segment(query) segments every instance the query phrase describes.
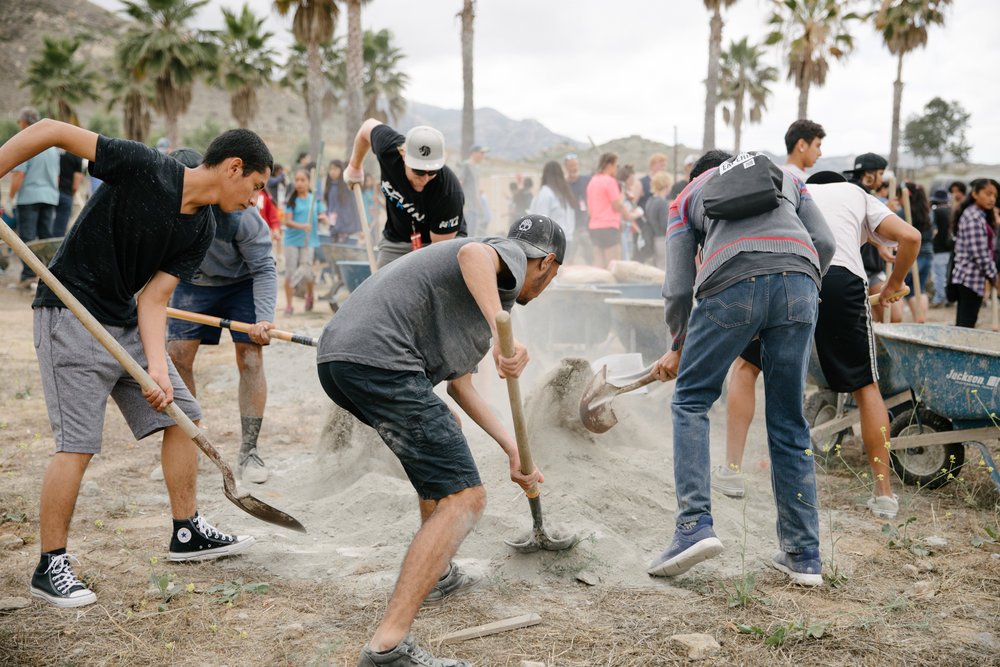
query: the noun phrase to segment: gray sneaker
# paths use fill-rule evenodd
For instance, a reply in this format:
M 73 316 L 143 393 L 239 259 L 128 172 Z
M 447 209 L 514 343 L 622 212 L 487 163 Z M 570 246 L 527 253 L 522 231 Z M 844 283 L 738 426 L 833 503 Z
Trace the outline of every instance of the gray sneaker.
M 239 462 L 238 471 L 242 480 L 254 483 L 262 483 L 266 482 L 269 476 L 269 471 L 265 463 L 259 456 L 255 447 L 245 456 L 240 458 Z
M 411 638 L 408 636 L 395 647 L 388 652 L 375 652 L 367 645 L 362 649 L 357 665 L 360 667 L 470 667 L 470 663 L 464 660 L 435 658 L 432 654 L 417 645 Z
M 715 466 L 711 472 L 711 488 L 731 498 L 742 498 L 746 494 L 744 477 L 741 471 L 721 466 Z
M 450 562 L 448 572 L 440 578 L 424 600 L 422 606 L 427 607 L 437 606 L 452 596 L 469 592 L 483 582 L 482 574 L 465 571 L 453 562 Z

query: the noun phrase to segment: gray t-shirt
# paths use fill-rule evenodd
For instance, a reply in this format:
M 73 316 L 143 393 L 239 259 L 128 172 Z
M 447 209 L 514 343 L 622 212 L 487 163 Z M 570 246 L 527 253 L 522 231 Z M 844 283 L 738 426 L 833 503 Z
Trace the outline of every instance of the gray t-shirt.
M 458 252 L 465 243 L 482 242 L 493 248 L 509 271 L 498 274 L 498 292 L 503 309 L 509 312 L 522 288 L 528 260 L 517 242 L 502 238 L 460 238 L 436 243 L 406 255 L 382 268 L 358 287 L 325 327 L 319 341 L 317 362 L 344 361 L 390 370 L 422 371 L 434 385 L 444 380 L 452 380 L 472 372 L 490 348 L 491 329 L 466 285 L 458 261 Z

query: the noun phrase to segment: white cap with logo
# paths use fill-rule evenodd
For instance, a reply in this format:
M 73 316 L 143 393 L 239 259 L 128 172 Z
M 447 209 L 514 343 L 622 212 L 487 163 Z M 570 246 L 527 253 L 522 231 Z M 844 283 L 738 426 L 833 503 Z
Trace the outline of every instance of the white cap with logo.
M 429 171 L 435 171 L 441 169 L 445 163 L 445 142 L 443 134 L 439 131 L 429 126 L 416 126 L 407 132 L 405 140 L 405 164 L 411 168 Z

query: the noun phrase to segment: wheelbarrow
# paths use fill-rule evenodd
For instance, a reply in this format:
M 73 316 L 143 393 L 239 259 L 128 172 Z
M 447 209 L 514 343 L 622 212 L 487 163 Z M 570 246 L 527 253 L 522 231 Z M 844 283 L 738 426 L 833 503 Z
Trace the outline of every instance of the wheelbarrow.
M 995 416 L 1000 410 L 1000 333 L 943 325 L 917 324 L 890 324 L 876 328 L 876 334 L 892 359 L 892 363 L 905 375 L 912 393 L 912 405 L 892 420 L 890 432 L 892 467 L 905 483 L 934 488 L 944 485 L 956 476 L 965 462 L 965 445 L 976 447 L 996 487 L 1000 492 L 1000 476 L 987 445 L 1000 441 L 1000 429 Z

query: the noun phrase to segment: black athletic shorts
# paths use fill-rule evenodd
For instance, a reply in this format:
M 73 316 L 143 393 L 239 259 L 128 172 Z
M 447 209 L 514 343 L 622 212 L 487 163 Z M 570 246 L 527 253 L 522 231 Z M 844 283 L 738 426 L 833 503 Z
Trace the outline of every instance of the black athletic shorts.
M 761 344 L 759 338 L 754 338 L 744 349 L 739 356 L 747 362 L 753 365 L 758 369 L 762 369 L 761 352 Z
M 458 423 L 443 400 L 435 394 L 430 380 L 421 372 L 382 369 L 343 361 L 331 361 L 318 364 L 318 372 L 322 387 L 333 401 L 375 430 L 400 461 L 410 481 L 422 500 L 437 500 L 482 483 L 470 449 Z
M 878 376 L 875 355 L 875 342 L 866 283 L 847 269 L 839 266 L 831 266 L 822 280 L 819 310 L 815 335 L 816 348 L 822 370 L 830 389 L 839 392 L 852 392 L 878 381 Z

